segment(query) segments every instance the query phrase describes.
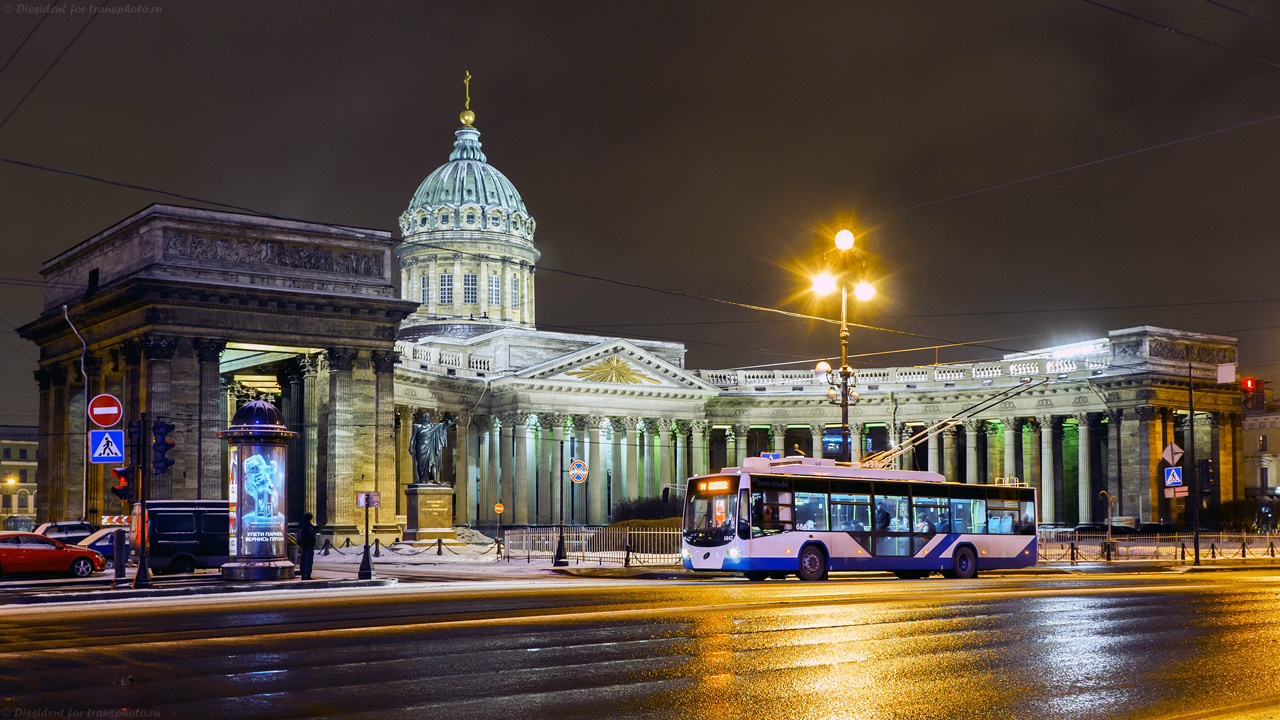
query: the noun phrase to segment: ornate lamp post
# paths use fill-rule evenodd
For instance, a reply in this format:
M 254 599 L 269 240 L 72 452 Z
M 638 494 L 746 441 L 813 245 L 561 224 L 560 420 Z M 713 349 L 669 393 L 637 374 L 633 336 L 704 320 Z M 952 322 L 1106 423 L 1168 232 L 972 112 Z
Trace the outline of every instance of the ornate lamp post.
M 825 269 L 813 279 L 813 290 L 819 295 L 825 295 L 833 291 L 838 285 L 841 292 L 841 319 L 840 323 L 841 365 L 838 371 L 839 383 L 832 382 L 827 394 L 829 402 L 838 403 L 841 408 L 841 426 L 844 461 L 853 462 L 848 412 L 850 403 L 856 403 L 858 396 L 851 383 L 853 372 L 848 363 L 848 346 L 849 332 L 847 318 L 849 288 L 850 282 L 846 279 L 831 274 Z M 854 235 L 848 230 L 840 230 L 835 237 L 835 245 L 842 255 L 851 251 L 854 245 Z M 871 299 L 875 293 L 875 287 L 863 279 L 853 286 L 853 293 L 856 299 L 863 301 Z M 826 361 L 821 361 L 814 370 L 825 381 L 833 369 Z

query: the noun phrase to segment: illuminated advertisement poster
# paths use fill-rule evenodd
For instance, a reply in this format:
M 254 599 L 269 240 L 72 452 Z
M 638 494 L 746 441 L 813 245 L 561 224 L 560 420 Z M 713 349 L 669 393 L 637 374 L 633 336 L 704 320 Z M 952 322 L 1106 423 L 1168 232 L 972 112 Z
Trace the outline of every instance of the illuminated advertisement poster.
M 238 490 L 240 485 L 239 478 L 239 453 L 240 447 L 232 443 L 229 447 L 229 494 L 229 556 L 234 557 L 238 555 L 238 537 L 239 533 L 238 514 L 239 501 Z
M 232 473 L 232 484 L 238 486 L 238 493 L 232 494 L 236 501 L 235 528 L 238 536 L 234 541 L 232 553 L 240 557 L 277 558 L 286 555 L 286 519 L 282 508 L 285 497 L 284 469 L 286 465 L 287 446 L 278 444 L 243 444 L 238 446 L 239 473 Z

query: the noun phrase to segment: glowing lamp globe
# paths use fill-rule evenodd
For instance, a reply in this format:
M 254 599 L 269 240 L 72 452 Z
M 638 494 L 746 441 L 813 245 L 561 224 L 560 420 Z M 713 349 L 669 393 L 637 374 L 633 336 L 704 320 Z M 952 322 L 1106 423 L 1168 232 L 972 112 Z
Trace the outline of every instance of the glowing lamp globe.
M 814 292 L 820 295 L 828 294 L 835 290 L 836 286 L 835 278 L 828 273 L 823 272 L 813 278 L 813 288 Z
M 853 247 L 855 239 L 853 233 L 846 229 L 841 229 L 835 236 L 835 244 L 838 249 L 843 250 L 848 250 Z
M 875 288 L 871 284 L 864 281 L 857 284 L 854 290 L 854 294 L 857 299 L 861 301 L 865 301 L 871 299 L 875 294 Z

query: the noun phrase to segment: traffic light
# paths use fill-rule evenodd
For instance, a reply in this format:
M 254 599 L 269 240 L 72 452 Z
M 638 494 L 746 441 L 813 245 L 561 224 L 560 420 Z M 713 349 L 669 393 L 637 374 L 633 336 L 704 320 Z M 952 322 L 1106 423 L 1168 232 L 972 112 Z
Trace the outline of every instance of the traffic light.
M 111 488 L 111 492 L 125 502 L 132 502 L 136 495 L 136 487 L 135 478 L 136 468 L 132 466 L 125 466 L 110 469 L 111 475 L 118 480 L 119 484 Z
M 151 471 L 155 476 L 165 473 L 176 462 L 168 456 L 176 442 L 167 439 L 167 435 L 176 428 L 173 424 L 158 420 L 152 424 L 153 450 L 153 455 Z
M 1243 398 L 1243 409 L 1261 412 L 1266 412 L 1266 401 L 1265 392 L 1266 381 L 1249 377 L 1242 380 Z
M 133 465 L 140 465 L 142 461 L 143 435 L 143 426 L 141 421 L 129 421 L 127 425 L 128 444 L 129 452 L 128 461 Z
M 1211 459 L 1201 459 L 1198 461 L 1199 469 L 1199 484 L 1202 495 L 1207 496 L 1211 495 L 1216 481 L 1216 475 L 1215 462 Z

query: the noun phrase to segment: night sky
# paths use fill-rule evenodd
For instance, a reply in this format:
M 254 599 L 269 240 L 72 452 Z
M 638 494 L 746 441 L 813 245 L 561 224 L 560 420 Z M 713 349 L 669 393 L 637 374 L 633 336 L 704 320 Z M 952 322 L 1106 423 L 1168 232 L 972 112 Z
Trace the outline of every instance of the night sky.
M 0 75 L 0 156 L 300 219 L 391 230 L 423 177 L 448 159 L 463 102 L 463 71 L 472 72 L 471 104 L 489 162 L 514 182 L 539 226 L 538 325 L 544 329 L 683 341 L 691 369 L 793 363 L 796 369 L 839 353 L 834 326 L 643 289 L 611 281 L 837 318 L 839 301 L 815 304 L 806 279 L 842 225 L 857 233 L 857 259 L 880 293 L 855 309 L 858 322 L 911 334 L 857 329 L 851 339 L 856 365 L 889 366 L 986 359 L 1145 324 L 1240 337 L 1243 373 L 1280 377 L 1277 270 L 1280 169 L 1280 6 L 1260 0 L 841 2 L 163 2 L 111 0 L 119 14 L 91 17 L 79 0 L 55 7 Z M 12 332 L 41 311 L 41 263 L 153 202 L 198 204 L 0 162 L 0 425 L 37 423 L 36 347 Z M 40 21 L 45 5 L 4 1 L 0 10 L 0 65 Z M 886 353 L 958 342 L 977 345 Z

